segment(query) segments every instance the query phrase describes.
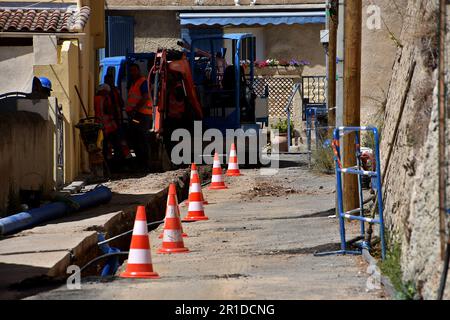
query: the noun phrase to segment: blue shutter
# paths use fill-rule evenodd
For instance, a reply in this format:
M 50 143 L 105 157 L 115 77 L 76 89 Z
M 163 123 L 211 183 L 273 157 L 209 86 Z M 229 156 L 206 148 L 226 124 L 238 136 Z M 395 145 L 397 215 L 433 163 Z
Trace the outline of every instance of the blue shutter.
M 124 56 L 128 53 L 134 53 L 134 21 L 133 17 L 129 16 L 108 16 L 108 43 L 107 50 L 108 48 L 107 57 Z

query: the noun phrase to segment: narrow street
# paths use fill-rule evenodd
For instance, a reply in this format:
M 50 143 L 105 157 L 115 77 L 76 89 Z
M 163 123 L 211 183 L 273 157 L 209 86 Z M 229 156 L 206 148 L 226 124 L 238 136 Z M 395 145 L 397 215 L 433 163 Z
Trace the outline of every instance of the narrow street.
M 211 307 L 200 300 L 218 300 L 241 317 L 266 314 L 274 319 L 288 319 L 283 300 L 288 300 L 296 314 L 303 309 L 294 303 L 305 300 L 349 300 L 450 300 L 450 274 L 450 95 L 450 0 L 157 0 L 0 0 L 0 300 L 53 300 L 59 305 L 65 300 L 144 300 L 146 313 L 163 312 L 162 320 L 207 314 L 185 312 L 184 305 L 192 305 L 193 311 Z M 336 313 L 337 308 L 312 307 L 313 311 Z M 118 319 L 118 306 L 114 304 L 110 309 Z
M 28 299 L 230 299 L 383 299 L 383 292 L 366 292 L 367 265 L 362 257 L 346 256 L 314 257 L 313 252 L 334 249 L 339 246 L 338 220 L 328 217 L 334 213 L 334 177 L 311 172 L 305 162 L 295 162 L 300 156 L 291 154 L 281 164 L 282 168 L 277 175 L 270 177 L 261 176 L 259 170 L 242 170 L 244 176 L 225 179 L 229 190 L 210 191 L 203 189 L 205 198 L 211 203 L 204 208 L 209 221 L 182 224 L 185 232 L 190 236 L 184 242 L 191 252 L 184 254 L 160 255 L 155 252 L 162 243 L 158 237 L 162 230 L 162 226 L 150 233 L 152 252 L 153 267 L 162 277 L 158 280 L 124 279 L 116 277 L 110 281 L 91 278 L 82 279 L 82 290 L 69 290 L 64 286 L 52 291 L 36 295 Z M 186 215 L 186 207 L 181 205 L 182 216 Z

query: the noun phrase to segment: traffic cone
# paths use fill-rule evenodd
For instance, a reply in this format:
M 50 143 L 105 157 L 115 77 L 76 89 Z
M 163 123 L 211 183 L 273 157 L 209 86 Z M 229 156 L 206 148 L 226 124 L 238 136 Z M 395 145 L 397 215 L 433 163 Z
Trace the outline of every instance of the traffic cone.
M 166 207 L 166 215 L 167 217 L 167 212 L 168 210 L 170 205 L 169 202 L 171 198 L 171 196 L 174 196 L 176 205 L 175 204 L 175 209 L 179 218 L 181 219 L 181 214 L 179 208 L 178 202 L 176 189 L 176 185 L 173 183 L 172 182 L 169 186 L 167 202 Z M 181 224 L 182 236 L 184 237 L 188 237 L 188 236 L 183 230 L 182 226 Z M 159 239 L 162 239 L 164 235 L 164 231 L 160 234 Z
M 147 223 L 145 208 L 144 206 L 139 206 L 137 210 L 132 237 L 127 264 L 126 271 L 120 274 L 120 277 L 127 278 L 159 279 L 159 275 L 153 271 L 151 256 L 150 241 L 149 242 Z
M 194 175 L 191 181 L 192 182 L 191 191 L 189 195 L 189 200 L 188 213 L 186 217 L 181 221 L 193 221 L 208 220 L 208 217 L 204 214 L 203 202 L 201 194 L 201 187 L 198 175 Z
M 198 176 L 198 180 L 200 181 L 200 179 L 197 168 L 195 163 L 192 163 L 191 168 L 190 179 L 189 194 L 191 193 L 192 183 L 193 176 L 196 175 Z M 208 203 L 208 201 L 204 200 L 204 197 L 201 189 L 200 187 L 201 198 L 203 202 L 203 205 L 207 205 Z M 187 206 L 189 204 L 189 200 L 187 200 L 183 202 L 183 206 Z M 200 184 L 201 186 L 201 181 Z
M 178 205 L 176 197 L 176 192 L 170 192 L 170 189 L 176 190 L 174 184 L 171 184 L 169 188 L 168 202 L 167 207 L 163 235 L 163 240 L 162 247 L 158 251 L 158 253 L 182 253 L 190 251 L 184 246 L 184 244 L 182 233 L 183 233 L 179 213 Z
M 211 184 L 209 187 L 210 190 L 213 190 L 225 189 L 229 188 L 225 185 L 222 171 L 221 164 L 218 155 L 216 151 L 214 158 L 212 174 Z
M 241 176 L 240 170 L 239 169 L 237 153 L 235 144 L 233 143 L 231 146 L 230 154 L 229 159 L 228 169 L 226 175 L 229 176 Z

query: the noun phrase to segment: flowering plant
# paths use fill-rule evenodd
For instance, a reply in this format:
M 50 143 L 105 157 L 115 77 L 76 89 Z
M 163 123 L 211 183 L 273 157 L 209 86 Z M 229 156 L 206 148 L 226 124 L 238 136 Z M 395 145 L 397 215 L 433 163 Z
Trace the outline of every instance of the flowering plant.
M 258 68 L 275 67 L 280 66 L 287 67 L 291 66 L 294 67 L 298 67 L 308 65 L 310 65 L 310 62 L 305 60 L 301 60 L 299 61 L 294 58 L 289 61 L 284 59 L 276 60 L 278 59 L 271 58 L 264 61 L 256 61 L 254 65 Z
M 269 59 L 266 61 L 268 65 L 274 67 L 274 66 L 278 66 L 279 65 L 279 61 L 276 59 Z
M 268 66 L 269 64 L 268 65 L 267 61 L 256 61 L 255 64 L 256 67 L 259 68 L 264 68 Z

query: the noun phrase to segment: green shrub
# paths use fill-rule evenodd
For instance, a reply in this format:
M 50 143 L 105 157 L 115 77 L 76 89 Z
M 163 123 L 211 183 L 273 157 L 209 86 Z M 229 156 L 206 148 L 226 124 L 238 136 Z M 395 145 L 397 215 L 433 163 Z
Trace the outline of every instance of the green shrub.
M 323 173 L 330 174 L 334 173 L 335 167 L 334 154 L 331 148 L 326 148 L 320 147 L 317 149 L 312 151 L 312 158 L 313 162 L 312 166 L 315 171 Z
M 387 252 L 386 259 L 380 263 L 380 268 L 381 272 L 389 278 L 393 286 L 397 293 L 397 298 L 403 300 L 412 300 L 415 298 L 417 291 L 415 286 L 413 282 L 409 281 L 405 283 L 403 280 L 403 274 L 401 269 L 401 265 L 400 261 L 401 257 L 401 250 L 400 245 L 396 244 L 392 246 L 391 245 L 392 249 Z
M 279 131 L 279 133 L 287 133 L 288 129 L 288 124 L 287 119 L 279 119 L 277 123 L 271 125 L 272 129 L 275 129 Z M 290 121 L 291 129 L 291 137 L 293 137 L 294 131 L 294 124 L 292 120 Z

